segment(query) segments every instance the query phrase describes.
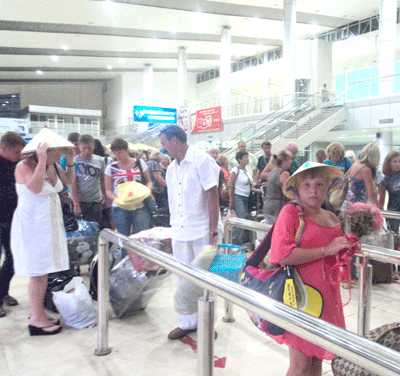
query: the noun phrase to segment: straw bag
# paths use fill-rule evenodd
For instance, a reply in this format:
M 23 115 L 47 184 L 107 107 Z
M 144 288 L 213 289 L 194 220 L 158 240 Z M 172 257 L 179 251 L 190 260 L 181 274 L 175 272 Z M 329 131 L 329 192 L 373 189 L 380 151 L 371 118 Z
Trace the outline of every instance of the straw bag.
M 146 186 L 142 184 L 135 181 L 131 181 L 123 183 L 117 185 L 118 193 L 118 197 L 114 201 L 117 205 L 119 207 L 126 210 L 135 210 L 140 208 L 144 205 L 143 201 L 152 194 L 151 193 L 150 189 Z
M 400 351 L 400 322 L 395 322 L 397 323 L 387 324 L 372 330 L 365 337 L 370 340 L 397 351 Z M 360 366 L 340 357 L 336 357 L 336 358 L 332 360 L 332 369 L 334 376 L 348 376 L 352 375 L 373 376 L 380 376 L 365 369 Z

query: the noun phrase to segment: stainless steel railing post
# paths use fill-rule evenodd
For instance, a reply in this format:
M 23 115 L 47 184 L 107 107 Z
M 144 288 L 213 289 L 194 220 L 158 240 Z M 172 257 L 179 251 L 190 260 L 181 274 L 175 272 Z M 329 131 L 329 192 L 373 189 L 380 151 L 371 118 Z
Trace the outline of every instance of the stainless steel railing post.
M 272 299 L 204 270 L 198 269 L 189 264 L 184 263 L 158 250 L 105 228 L 101 233 L 102 237 L 127 249 L 132 250 L 172 272 L 193 282 L 198 286 L 215 294 L 229 300 L 245 309 L 254 313 L 313 343 L 326 349 L 379 375 L 392 376 L 400 376 L 400 355 L 397 351 L 390 349 L 326 322 L 296 310 Z M 374 259 L 400 264 L 398 253 L 384 248 L 365 246 L 363 248 L 364 253 Z M 232 222 L 255 231 L 264 231 L 270 227 L 266 225 L 243 220 L 233 219 Z
M 370 327 L 371 305 L 372 281 L 373 271 L 372 265 L 367 262 L 360 270 L 359 277 L 359 290 L 358 313 L 358 324 L 357 335 L 364 336 L 369 333 Z
M 98 246 L 98 286 L 97 290 L 98 294 L 98 346 L 95 351 L 95 355 L 100 356 L 107 355 L 111 352 L 111 348 L 108 347 L 108 318 L 109 296 L 109 257 L 108 242 L 100 236 Z
M 205 295 L 198 300 L 198 344 L 197 367 L 197 376 L 212 376 L 214 368 L 214 329 L 215 307 L 215 295 L 209 291 L 205 289 Z
M 225 300 L 224 303 L 224 315 L 222 319 L 222 321 L 227 323 L 231 323 L 235 321 L 235 319 L 233 316 L 233 305 L 231 301 Z M 233 227 L 228 223 L 227 223 L 225 231 L 225 244 L 232 244 L 232 239 Z M 229 249 L 227 251 L 229 254 Z

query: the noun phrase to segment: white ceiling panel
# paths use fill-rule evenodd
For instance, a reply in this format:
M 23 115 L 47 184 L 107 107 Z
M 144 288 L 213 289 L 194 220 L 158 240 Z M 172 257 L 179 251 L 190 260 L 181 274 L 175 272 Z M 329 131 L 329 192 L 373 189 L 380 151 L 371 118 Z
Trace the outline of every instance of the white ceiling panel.
M 195 0 L 116 0 L 109 1 L 95 0 L 0 0 L 0 81 L 63 79 L 103 79 L 122 74 L 126 70 L 141 70 L 144 64 L 152 64 L 155 71 L 176 71 L 178 48 L 184 46 L 187 50 L 187 68 L 189 72 L 202 72 L 219 66 L 220 41 L 221 27 L 230 25 L 232 41 L 232 61 L 252 56 L 282 46 L 283 30 L 283 0 L 223 0 L 219 1 Z M 361 7 L 359 1 L 297 0 L 297 23 L 295 29 L 296 39 L 310 38 L 321 33 L 376 14 L 379 8 L 379 0 L 369 0 Z M 342 46 L 337 56 L 351 55 L 355 60 L 365 53 L 364 49 L 371 49 L 371 41 L 367 40 L 364 47 L 351 41 Z M 44 74 L 37 78 L 36 69 L 43 69 Z M 340 70 L 346 63 L 346 59 L 337 59 L 341 61 Z M 59 56 L 57 61 L 51 60 L 50 55 Z M 68 46 L 68 51 L 63 51 L 63 46 Z M 113 66 L 113 71 L 108 70 L 107 66 Z M 118 58 L 125 58 L 123 64 Z

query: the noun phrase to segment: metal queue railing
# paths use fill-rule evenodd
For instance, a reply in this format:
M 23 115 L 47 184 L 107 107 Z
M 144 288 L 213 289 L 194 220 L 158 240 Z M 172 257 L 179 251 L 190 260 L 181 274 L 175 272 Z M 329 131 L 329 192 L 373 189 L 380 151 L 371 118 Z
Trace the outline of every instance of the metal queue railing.
M 357 266 L 359 273 L 358 315 L 357 328 L 357 333 L 363 337 L 370 331 L 371 303 L 373 272 L 372 267 L 368 260 L 374 260 L 391 264 L 400 265 L 400 251 L 379 247 L 372 245 L 362 244 L 362 254 L 357 254 L 358 260 Z M 232 243 L 232 234 L 235 227 L 241 228 L 253 231 L 262 231 L 267 232 L 272 226 L 244 219 L 234 218 L 227 219 L 225 230 L 225 241 L 228 245 Z M 225 313 L 223 319 L 226 323 L 235 321 L 233 314 L 233 306 L 231 302 L 225 300 Z M 400 213 L 392 211 L 381 211 L 383 218 L 390 218 L 400 220 Z
M 207 271 L 198 269 L 189 264 L 184 263 L 165 253 L 108 229 L 103 229 L 100 234 L 98 256 L 98 346 L 95 351 L 96 356 L 107 355 L 112 351 L 108 346 L 108 328 L 109 288 L 108 284 L 109 270 L 108 242 L 115 243 L 129 251 L 133 251 L 153 262 L 205 289 L 204 297 L 199 300 L 198 350 L 197 371 L 198 376 L 213 376 L 214 342 L 214 320 L 215 302 L 213 293 L 242 307 L 247 310 L 251 311 L 291 332 L 312 342 L 328 350 L 378 374 L 392 376 L 400 374 L 400 353 L 363 338 L 358 335 L 311 316 L 237 284 Z M 253 222 L 254 227 L 261 229 L 260 225 Z

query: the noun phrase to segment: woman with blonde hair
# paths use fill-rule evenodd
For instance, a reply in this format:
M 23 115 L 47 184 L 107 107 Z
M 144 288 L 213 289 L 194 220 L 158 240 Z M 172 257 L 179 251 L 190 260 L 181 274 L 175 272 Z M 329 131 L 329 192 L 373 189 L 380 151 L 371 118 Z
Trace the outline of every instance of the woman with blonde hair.
M 349 180 L 347 193 L 343 204 L 342 205 L 341 210 L 343 214 L 348 207 L 357 202 L 366 202 L 368 201 L 377 206 L 378 206 L 378 197 L 374 185 L 374 181 L 376 174 L 376 170 L 379 164 L 380 158 L 380 152 L 378 147 L 375 143 L 370 143 L 363 148 L 357 161 L 352 166 L 348 172 L 348 176 Z M 355 264 L 355 258 L 353 258 L 351 265 L 351 278 L 352 280 L 350 284 L 357 284 L 357 274 Z M 348 288 L 347 284 L 342 287 Z
M 44 335 L 54 335 L 61 331 L 60 321 L 49 316 L 44 309 L 44 299 L 48 281 L 48 274 L 69 269 L 69 258 L 61 205 L 58 193 L 63 190 L 63 184 L 73 184 L 75 179 L 74 154 L 75 146 L 49 130 L 45 128 L 33 138 L 30 142 L 22 151 L 27 157 L 18 163 L 15 171 L 16 189 L 18 196 L 18 205 L 14 213 L 11 231 L 11 246 L 16 274 L 30 277 L 28 288 L 29 300 L 31 308 L 28 328 L 31 336 Z M 62 155 L 66 156 L 67 168 L 65 172 L 59 165 Z
M 370 143 L 363 148 L 357 161 L 353 164 L 348 173 L 349 179 L 349 184 L 347 194 L 341 209 L 343 211 L 354 203 L 359 202 L 366 202 L 368 201 L 377 206 L 378 206 L 378 201 L 376 192 L 374 186 L 374 180 L 376 175 L 376 171 L 380 160 L 380 152 L 378 147 L 375 143 Z
M 333 142 L 327 147 L 326 152 L 328 158 L 324 160 L 324 164 L 331 166 L 337 167 L 339 168 L 345 173 L 351 168 L 352 164 L 352 163 L 349 158 L 345 157 L 345 150 L 342 144 L 341 144 L 337 142 Z
M 270 257 L 270 263 L 284 265 L 292 265 L 297 271 L 309 290 L 314 292 L 313 308 L 321 320 L 328 322 L 338 327 L 345 328 L 345 324 L 338 277 L 336 270 L 336 255 L 339 251 L 350 248 L 350 244 L 343 235 L 337 217 L 332 213 L 321 208 L 328 191 L 336 188 L 335 183 L 342 174 L 338 168 L 329 166 L 314 162 L 306 162 L 287 180 L 283 187 L 284 194 L 291 200 L 296 201 L 298 205 L 291 203 L 283 207 L 276 221 L 271 243 Z M 322 359 L 332 360 L 336 355 L 320 347 L 287 331 L 282 335 L 272 337 L 280 344 L 289 345 L 290 366 L 285 376 L 294 376 L 305 375 L 320 376 L 322 372 Z M 299 242 L 295 239 L 302 211 L 305 224 Z
M 266 222 L 272 224 L 276 219 L 284 205 L 288 202 L 284 195 L 282 189 L 283 186 L 290 176 L 289 171 L 293 157 L 291 152 L 287 150 L 282 150 L 272 156 L 273 161 L 275 166 L 269 174 L 265 186 L 263 210 L 265 215 Z
M 220 156 L 220 151 L 218 147 L 214 146 L 210 146 L 207 150 L 207 153 L 216 161 L 217 161 L 219 154 Z

